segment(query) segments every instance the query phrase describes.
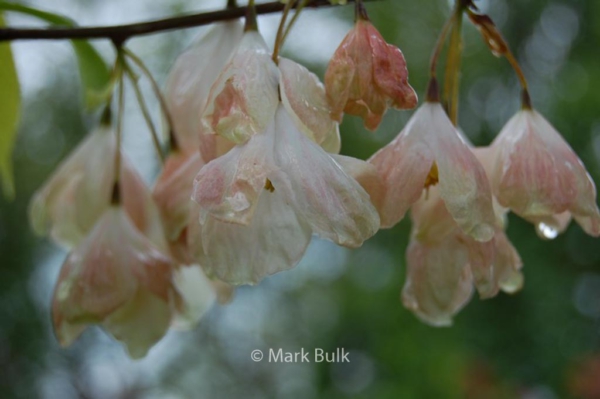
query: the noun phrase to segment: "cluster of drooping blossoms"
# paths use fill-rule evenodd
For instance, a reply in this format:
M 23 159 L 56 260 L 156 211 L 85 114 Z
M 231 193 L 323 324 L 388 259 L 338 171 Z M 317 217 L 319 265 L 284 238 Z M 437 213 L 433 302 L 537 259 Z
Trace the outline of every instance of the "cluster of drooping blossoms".
M 156 341 L 162 337 L 170 325 L 186 328 L 193 326 L 212 303 L 216 294 L 200 268 L 191 269 L 180 267 L 170 254 L 158 209 L 143 181 L 124 157 L 120 163 L 119 181 L 115 184 L 117 148 L 116 137 L 110 126 L 104 124 L 89 135 L 67 160 L 62 163 L 52 177 L 34 196 L 30 209 L 31 221 L 36 231 L 41 234 L 49 233 L 55 240 L 71 250 L 62 268 L 55 290 L 52 308 L 55 331 L 61 344 L 69 346 L 89 324 L 100 324 L 116 338 L 125 343 L 131 356 L 141 358 Z
M 361 116 L 367 128 L 375 131 L 388 107 L 406 109 L 416 106 L 417 96 L 409 84 L 406 63 L 400 50 L 386 43 L 364 14 L 360 16 L 332 58 L 322 85 L 316 76 L 294 61 L 272 55 L 257 30 L 238 21 L 215 25 L 178 59 L 167 81 L 166 100 L 173 122 L 172 149 L 151 193 L 128 162 L 120 153 L 114 132 L 104 125 L 88 137 L 34 198 L 30 211 L 34 228 L 72 249 L 64 264 L 54 293 L 53 320 L 60 342 L 70 344 L 90 323 L 99 324 L 128 347 L 131 356 L 141 356 L 172 327 L 189 327 L 195 323 L 216 299 L 224 302 L 231 294 L 231 285 L 255 284 L 267 276 L 296 266 L 314 235 L 352 249 L 359 246 L 381 228 L 393 227 L 411 210 L 413 229 L 407 255 L 407 278 L 402 297 L 405 306 L 428 324 L 446 326 L 477 290 L 482 298 L 493 297 L 501 290 L 512 294 L 523 286 L 522 261 L 504 232 L 509 209 L 535 224 L 548 239 L 564 229 L 572 216 L 591 235 L 600 235 L 600 216 L 595 201 L 595 188 L 582 163 L 559 135 L 538 113 L 527 107 L 511 120 L 489 148 L 473 148 L 453 125 L 437 98 L 437 82 L 431 85 L 427 100 L 395 139 L 366 162 L 337 154 L 341 146 L 338 124 L 345 113 Z
M 274 63 L 267 46 L 258 32 L 250 29 L 212 87 L 202 118 L 205 130 L 235 144 L 230 151 L 206 164 L 195 177 L 193 198 L 197 204 L 195 223 L 191 223 L 188 238 L 196 249 L 195 257 L 210 275 L 232 284 L 254 284 L 266 276 L 292 267 L 300 261 L 313 234 L 347 247 L 358 247 L 379 229 L 379 216 L 366 190 L 372 190 L 374 198 L 378 189 L 374 168 L 366 162 L 337 155 L 340 148 L 338 124 L 331 119 L 324 89 L 317 77 L 302 66 L 288 59 L 280 58 Z

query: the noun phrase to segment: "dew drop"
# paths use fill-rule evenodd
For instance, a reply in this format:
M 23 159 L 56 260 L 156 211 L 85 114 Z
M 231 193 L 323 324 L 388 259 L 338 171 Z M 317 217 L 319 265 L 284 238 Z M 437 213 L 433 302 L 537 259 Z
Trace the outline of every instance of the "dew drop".
M 542 222 L 537 225 L 536 229 L 541 238 L 547 239 L 550 240 L 554 239 L 558 236 L 559 232 L 557 229 L 552 226 L 546 224 Z

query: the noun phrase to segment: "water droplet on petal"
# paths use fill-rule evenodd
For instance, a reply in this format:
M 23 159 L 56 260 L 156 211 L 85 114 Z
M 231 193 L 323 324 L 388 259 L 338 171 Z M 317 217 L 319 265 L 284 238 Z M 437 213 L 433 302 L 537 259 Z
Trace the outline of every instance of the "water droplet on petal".
M 545 223 L 541 222 L 536 226 L 536 230 L 539 236 L 544 239 L 550 240 L 554 239 L 558 236 L 559 232 L 556 228 Z

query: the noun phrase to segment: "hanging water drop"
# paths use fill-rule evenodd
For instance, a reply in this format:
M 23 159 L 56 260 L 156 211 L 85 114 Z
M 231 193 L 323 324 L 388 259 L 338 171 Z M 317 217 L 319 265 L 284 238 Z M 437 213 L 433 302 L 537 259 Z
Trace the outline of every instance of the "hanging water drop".
M 544 239 L 550 240 L 554 239 L 558 236 L 559 232 L 555 227 L 546 224 L 542 222 L 540 222 L 536 227 L 537 232 L 540 237 Z

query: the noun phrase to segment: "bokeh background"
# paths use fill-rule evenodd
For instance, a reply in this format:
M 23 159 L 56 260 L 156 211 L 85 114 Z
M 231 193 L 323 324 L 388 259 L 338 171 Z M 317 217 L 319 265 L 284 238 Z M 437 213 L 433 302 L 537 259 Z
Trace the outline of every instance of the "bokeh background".
M 71 48 L 67 42 L 19 42 L 12 44 L 25 103 L 14 156 L 17 196 L 12 203 L 0 198 L 0 398 L 304 398 L 525 398 L 529 399 L 600 398 L 600 240 L 588 237 L 575 224 L 554 241 L 540 241 L 531 226 L 511 215 L 507 232 L 524 260 L 525 289 L 519 294 L 482 301 L 476 298 L 456 317 L 454 327 L 438 329 L 424 325 L 403 307 L 398 297 L 405 278 L 404 254 L 410 228 L 408 220 L 378 234 L 361 248 L 352 251 L 315 239 L 299 267 L 269 278 L 256 287 L 240 287 L 231 305 L 214 307 L 193 332 L 171 332 L 141 361 L 130 361 L 122 347 L 96 328 L 89 329 L 70 349 L 60 349 L 52 333 L 49 306 L 52 290 L 65 253 L 46 239 L 35 237 L 28 224 L 27 207 L 31 195 L 99 119 L 84 110 L 78 72 Z M 596 0 L 481 0 L 477 4 L 494 18 L 517 55 L 530 82 L 534 104 L 555 125 L 581 157 L 595 181 L 600 184 L 600 3 Z M 519 106 L 519 85 L 506 60 L 493 58 L 472 26 L 465 22 L 465 47 L 461 91 L 460 126 L 476 145 L 487 145 Z M 387 40 L 401 47 L 407 59 L 411 83 L 423 98 L 429 55 L 441 27 L 452 7 L 448 0 L 383 0 L 368 4 L 369 16 Z M 118 24 L 223 7 L 225 0 L 30 0 L 26 4 L 65 14 L 83 25 Z M 353 22 L 352 6 L 304 12 L 288 40 L 283 54 L 302 62 L 322 77 L 328 60 Z M 390 111 L 377 134 L 366 132 L 358 118 L 347 117 L 342 125 L 343 153 L 365 159 L 398 134 L 411 112 Z M 144 59 L 161 83 L 176 56 L 202 29 L 196 28 L 133 39 L 129 47 Z M 126 150 L 150 185 L 157 172 L 157 161 L 131 91 L 127 90 Z M 292 351 L 322 349 L 330 351 L 341 346 L 350 352 L 350 364 L 272 364 L 250 360 L 252 349 Z M 259 18 L 260 29 L 272 44 L 279 15 Z M 7 13 L 8 24 L 38 26 L 38 20 Z M 109 64 L 115 59 L 111 47 L 103 40 L 94 43 Z M 159 123 L 159 111 L 148 87 L 144 87 Z

